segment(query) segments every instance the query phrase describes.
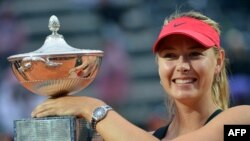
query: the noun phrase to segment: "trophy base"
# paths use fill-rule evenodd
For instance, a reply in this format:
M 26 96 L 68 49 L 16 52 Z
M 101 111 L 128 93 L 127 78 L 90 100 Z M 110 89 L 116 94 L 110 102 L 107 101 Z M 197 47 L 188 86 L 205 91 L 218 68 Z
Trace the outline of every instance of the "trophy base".
M 57 117 L 33 118 L 31 119 L 15 120 L 14 123 L 14 140 L 17 141 L 91 141 L 92 135 L 92 131 L 90 128 L 88 123 L 83 119 L 77 118 L 74 116 L 59 116 Z

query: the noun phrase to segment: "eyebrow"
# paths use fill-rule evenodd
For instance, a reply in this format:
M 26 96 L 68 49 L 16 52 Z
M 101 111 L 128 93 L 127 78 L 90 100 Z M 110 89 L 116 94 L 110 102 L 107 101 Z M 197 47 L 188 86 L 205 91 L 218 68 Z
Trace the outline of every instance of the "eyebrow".
M 188 47 L 188 49 L 203 49 L 205 48 L 201 45 L 196 45 Z
M 160 47 L 159 51 L 166 50 L 174 50 L 176 49 L 171 46 L 167 46 L 163 47 L 164 46 Z

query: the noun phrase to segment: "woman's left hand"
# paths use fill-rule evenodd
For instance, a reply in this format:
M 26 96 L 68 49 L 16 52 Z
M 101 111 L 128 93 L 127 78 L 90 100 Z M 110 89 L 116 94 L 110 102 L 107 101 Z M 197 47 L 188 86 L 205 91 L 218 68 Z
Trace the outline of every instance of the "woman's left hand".
M 90 121 L 92 113 L 92 112 L 96 107 L 106 104 L 100 100 L 94 98 L 83 96 L 63 96 L 65 97 L 54 98 L 48 99 L 41 104 L 36 107 L 33 111 L 31 116 L 39 118 L 39 117 L 54 116 L 73 115 L 78 117 L 82 117 Z

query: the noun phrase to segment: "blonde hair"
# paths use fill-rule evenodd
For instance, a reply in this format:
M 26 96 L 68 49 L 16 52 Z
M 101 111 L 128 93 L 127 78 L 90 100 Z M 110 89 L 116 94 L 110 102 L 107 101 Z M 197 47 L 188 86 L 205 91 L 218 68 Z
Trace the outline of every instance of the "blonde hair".
M 212 99 L 215 104 L 220 108 L 224 110 L 228 108 L 229 104 L 229 90 L 227 73 L 226 66 L 227 62 L 225 58 L 223 65 L 222 69 L 221 69 L 220 73 L 215 76 L 214 77 L 212 85 Z M 170 21 L 180 17 L 189 17 L 200 20 L 206 23 L 215 29 L 218 33 L 220 36 L 220 33 L 219 24 L 213 20 L 206 16 L 198 12 L 192 11 L 188 11 L 190 12 L 179 13 L 177 12 L 172 15 L 164 21 L 164 25 L 167 25 Z M 167 97 L 166 103 L 168 111 L 168 115 L 170 116 L 174 115 L 176 109 L 175 104 L 172 98 L 171 97 Z M 219 49 L 214 47 L 214 51 L 217 58 L 218 57 L 219 51 L 224 49 Z

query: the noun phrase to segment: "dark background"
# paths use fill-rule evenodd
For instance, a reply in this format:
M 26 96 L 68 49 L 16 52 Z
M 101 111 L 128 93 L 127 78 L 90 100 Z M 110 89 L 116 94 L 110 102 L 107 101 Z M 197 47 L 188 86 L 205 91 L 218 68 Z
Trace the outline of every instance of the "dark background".
M 56 15 L 62 24 L 59 33 L 63 35 L 68 44 L 74 47 L 84 49 L 96 49 L 103 50 L 105 53 L 99 74 L 93 83 L 78 95 L 86 95 L 96 97 L 102 99 L 111 105 L 122 115 L 135 124 L 147 130 L 153 130 L 166 122 L 166 110 L 164 102 L 165 98 L 165 94 L 160 85 L 156 64 L 151 49 L 154 42 L 163 24 L 163 20 L 172 13 L 176 11 L 182 12 L 192 10 L 199 11 L 210 17 L 219 23 L 222 31 L 221 36 L 221 45 L 225 50 L 229 59 L 228 70 L 230 81 L 230 87 L 232 100 L 231 106 L 243 104 L 250 104 L 250 96 L 249 77 L 250 69 L 249 64 L 250 24 L 250 1 L 246 0 L 165 0 L 41 0 L 1 0 L 0 5 L 0 88 L 0 139 L 4 140 L 4 135 L 13 135 L 12 123 L 14 119 L 30 118 L 30 113 L 35 106 L 46 98 L 32 94 L 23 88 L 12 74 L 9 63 L 6 58 L 11 55 L 30 52 L 36 50 L 42 46 L 46 36 L 50 34 L 48 27 L 48 21 L 51 15 Z

